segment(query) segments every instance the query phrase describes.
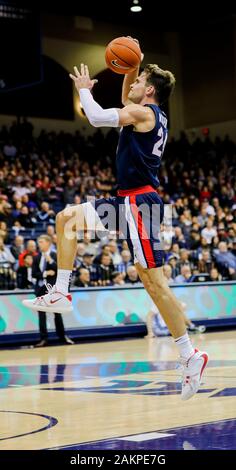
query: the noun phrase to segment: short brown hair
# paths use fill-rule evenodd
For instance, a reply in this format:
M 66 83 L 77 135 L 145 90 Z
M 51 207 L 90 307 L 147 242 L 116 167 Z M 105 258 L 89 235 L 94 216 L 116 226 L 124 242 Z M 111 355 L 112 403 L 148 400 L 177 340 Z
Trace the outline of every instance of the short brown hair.
M 52 239 L 51 236 L 50 236 L 46 234 L 43 234 L 38 237 L 38 241 L 42 239 L 50 243 L 52 243 Z
M 168 99 L 172 92 L 174 88 L 176 80 L 172 72 L 168 70 L 163 70 L 156 64 L 147 64 L 144 69 L 147 77 L 146 83 L 154 86 L 155 90 L 155 94 L 154 96 L 159 105 L 163 103 Z

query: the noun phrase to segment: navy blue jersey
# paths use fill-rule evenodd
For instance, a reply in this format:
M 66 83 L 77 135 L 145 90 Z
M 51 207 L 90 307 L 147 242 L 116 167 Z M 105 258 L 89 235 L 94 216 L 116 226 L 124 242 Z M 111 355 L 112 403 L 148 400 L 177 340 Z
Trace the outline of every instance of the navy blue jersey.
M 119 189 L 127 189 L 136 188 L 141 186 L 150 185 L 154 188 L 159 187 L 159 180 L 157 175 L 168 134 L 167 125 L 167 119 L 165 114 L 156 104 L 146 104 L 155 112 L 156 121 L 155 126 L 151 131 L 143 132 L 136 132 L 133 125 L 125 126 L 121 131 L 118 146 L 116 159 L 117 177 Z

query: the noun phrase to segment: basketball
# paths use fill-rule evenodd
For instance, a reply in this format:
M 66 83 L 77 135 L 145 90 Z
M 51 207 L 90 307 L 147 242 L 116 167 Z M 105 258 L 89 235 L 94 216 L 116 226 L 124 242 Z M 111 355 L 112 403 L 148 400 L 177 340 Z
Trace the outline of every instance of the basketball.
M 139 46 L 134 40 L 127 37 L 118 37 L 109 43 L 106 48 L 105 54 L 105 58 L 107 65 L 110 69 L 116 73 L 121 74 L 126 74 L 135 70 L 139 66 L 141 59 L 141 51 Z

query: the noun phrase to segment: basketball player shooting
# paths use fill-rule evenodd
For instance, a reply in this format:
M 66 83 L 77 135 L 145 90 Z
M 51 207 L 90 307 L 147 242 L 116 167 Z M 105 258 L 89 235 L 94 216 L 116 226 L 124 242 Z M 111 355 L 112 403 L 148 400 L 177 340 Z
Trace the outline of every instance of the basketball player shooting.
M 68 292 L 70 278 L 76 253 L 77 244 L 76 231 L 94 229 L 94 222 L 97 230 L 104 229 L 101 214 L 102 205 L 111 206 L 119 216 L 119 228 L 126 226 L 126 237 L 136 268 L 146 290 L 156 305 L 173 337 L 180 354 L 180 361 L 183 366 L 183 374 L 181 398 L 188 401 L 199 389 L 202 375 L 208 361 L 208 354 L 194 349 L 188 335 L 181 306 L 171 290 L 163 273 L 164 253 L 157 239 L 153 234 L 162 221 L 164 210 L 163 203 L 156 190 L 159 186 L 158 173 L 168 134 L 166 116 L 159 106 L 168 99 L 175 86 L 175 78 L 170 71 L 161 69 L 158 65 L 152 64 L 146 65 L 143 72 L 139 75 L 139 67 L 124 76 L 122 92 L 122 109 L 103 109 L 93 98 L 91 91 L 96 81 L 90 78 L 88 66 L 81 63 L 80 70 L 74 66 L 74 74 L 70 74 L 77 90 L 85 113 L 91 125 L 95 127 L 121 127 L 116 159 L 118 185 L 119 189 L 116 197 L 101 199 L 68 208 L 57 214 L 56 220 L 58 260 L 58 271 L 55 287 L 48 286 L 48 294 L 35 299 L 22 301 L 25 305 L 33 310 L 50 312 L 67 313 L 72 312 L 72 298 Z M 152 213 L 152 207 L 159 207 L 159 221 Z M 141 206 L 149 210 L 141 210 Z

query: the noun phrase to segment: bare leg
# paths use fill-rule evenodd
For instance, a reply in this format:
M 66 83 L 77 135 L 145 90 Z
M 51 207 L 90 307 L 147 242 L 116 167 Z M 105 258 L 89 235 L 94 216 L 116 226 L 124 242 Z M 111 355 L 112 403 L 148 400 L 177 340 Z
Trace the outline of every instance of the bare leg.
M 169 287 L 166 279 L 163 273 L 163 267 L 158 268 L 146 269 L 142 267 L 139 263 L 136 263 L 136 268 L 145 288 L 158 308 L 170 332 L 174 338 L 179 338 L 183 336 L 186 332 L 186 328 L 183 309 L 180 303 L 176 298 Z
M 83 209 L 79 204 L 78 206 L 70 207 L 65 209 L 57 214 L 56 221 L 57 245 L 57 257 L 58 269 L 71 270 L 73 269 L 74 260 L 76 255 L 77 243 L 76 231 L 81 230 L 85 230 L 86 226 Z

